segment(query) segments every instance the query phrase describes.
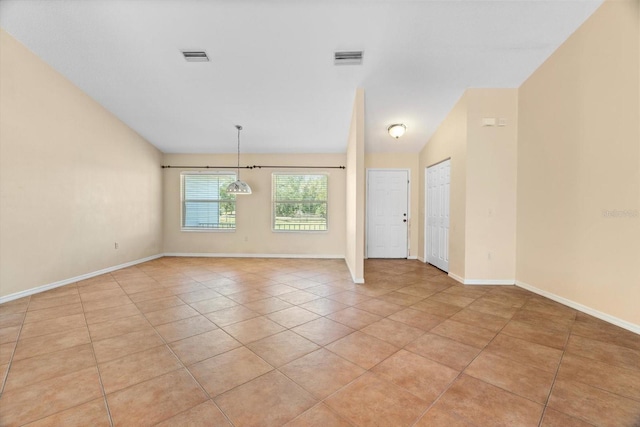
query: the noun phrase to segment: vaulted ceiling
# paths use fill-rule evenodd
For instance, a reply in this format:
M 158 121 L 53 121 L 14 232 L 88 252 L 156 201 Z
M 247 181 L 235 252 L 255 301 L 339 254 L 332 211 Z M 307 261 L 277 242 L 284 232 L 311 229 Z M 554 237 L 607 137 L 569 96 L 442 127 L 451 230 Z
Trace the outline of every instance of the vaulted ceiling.
M 393 0 L 0 0 L 0 26 L 163 152 L 172 153 L 226 153 L 236 151 L 236 124 L 243 124 L 242 151 L 257 153 L 303 153 L 344 152 L 356 87 L 366 89 L 366 150 L 373 152 L 418 152 L 467 87 L 517 87 L 601 4 L 602 0 L 409 1 Z M 333 56 L 336 50 L 364 50 L 363 65 L 334 65 Z M 185 49 L 206 50 L 210 62 L 187 63 L 180 52 Z M 394 140 L 385 132 L 388 124 L 403 122 L 409 130 L 400 140 Z

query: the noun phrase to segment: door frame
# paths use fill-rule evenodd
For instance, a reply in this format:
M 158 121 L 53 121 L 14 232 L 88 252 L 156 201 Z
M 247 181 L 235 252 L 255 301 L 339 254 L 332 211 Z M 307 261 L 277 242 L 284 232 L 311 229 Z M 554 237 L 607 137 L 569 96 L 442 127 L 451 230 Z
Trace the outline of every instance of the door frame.
M 428 265 L 428 247 L 429 243 L 427 238 L 428 224 L 428 199 L 427 195 L 428 189 L 428 168 L 438 165 L 447 161 L 451 161 L 451 157 L 448 157 L 428 165 L 424 168 L 424 223 L 423 225 L 424 229 L 424 233 L 423 237 L 424 245 L 423 251 L 424 255 L 424 263 Z M 450 172 L 449 185 L 449 220 L 451 217 L 451 174 Z M 447 245 L 448 249 L 448 255 L 450 255 L 450 245 Z M 450 223 L 449 225 L 449 231 L 450 229 Z M 451 169 L 451 163 L 450 166 Z M 449 234 L 450 237 L 450 231 Z
M 406 240 L 407 260 L 410 256 L 410 241 L 411 219 L 411 168 L 366 168 L 366 178 L 365 201 L 365 239 L 364 258 L 368 260 L 369 224 L 369 179 L 370 171 L 403 171 L 407 173 L 407 231 Z

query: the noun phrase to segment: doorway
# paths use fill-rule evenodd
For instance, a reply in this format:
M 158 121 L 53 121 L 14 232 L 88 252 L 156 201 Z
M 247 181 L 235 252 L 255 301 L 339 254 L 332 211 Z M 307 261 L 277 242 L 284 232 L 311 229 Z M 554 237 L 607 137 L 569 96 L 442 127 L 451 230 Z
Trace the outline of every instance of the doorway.
M 425 261 L 446 272 L 449 272 L 449 233 L 450 211 L 450 159 L 428 167 L 425 172 Z
M 409 169 L 367 169 L 367 176 L 367 258 L 408 258 L 409 201 Z

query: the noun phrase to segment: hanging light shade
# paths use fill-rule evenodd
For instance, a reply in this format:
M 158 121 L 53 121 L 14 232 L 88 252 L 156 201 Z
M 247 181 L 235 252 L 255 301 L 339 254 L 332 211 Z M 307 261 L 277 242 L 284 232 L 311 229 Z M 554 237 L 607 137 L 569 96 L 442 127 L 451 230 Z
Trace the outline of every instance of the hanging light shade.
M 234 194 L 238 195 L 243 194 L 252 194 L 252 190 L 248 184 L 240 179 L 240 132 L 243 128 L 239 125 L 235 125 L 238 131 L 237 158 L 237 179 L 234 183 L 229 184 L 226 190 L 228 194 Z
M 387 130 L 390 135 L 391 136 L 397 139 L 401 137 L 406 131 L 406 126 L 403 124 L 393 124 L 389 126 Z

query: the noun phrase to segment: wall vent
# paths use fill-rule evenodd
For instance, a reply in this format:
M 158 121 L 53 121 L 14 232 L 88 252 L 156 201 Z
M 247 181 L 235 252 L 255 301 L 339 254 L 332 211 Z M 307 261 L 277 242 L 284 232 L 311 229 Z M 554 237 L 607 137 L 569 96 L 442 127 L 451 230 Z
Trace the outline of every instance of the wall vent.
M 334 65 L 361 65 L 363 60 L 363 51 L 335 51 L 334 54 Z
M 186 61 L 191 62 L 207 62 L 210 60 L 209 59 L 206 52 L 204 51 L 187 50 L 183 50 L 181 51 Z

